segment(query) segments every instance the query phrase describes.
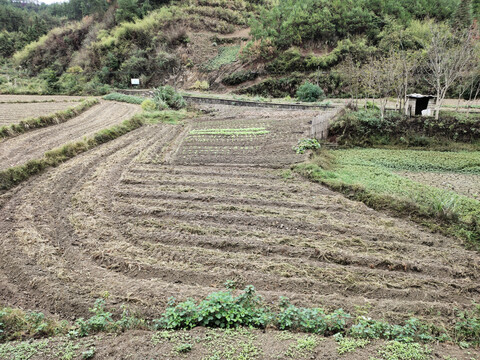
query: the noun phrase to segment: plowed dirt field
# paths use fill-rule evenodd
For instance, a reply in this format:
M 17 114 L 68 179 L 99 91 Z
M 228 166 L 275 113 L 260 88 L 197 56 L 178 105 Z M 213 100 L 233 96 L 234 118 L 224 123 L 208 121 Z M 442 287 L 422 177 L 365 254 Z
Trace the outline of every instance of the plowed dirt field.
M 155 125 L 144 127 L 77 157 L 3 195 L 3 206 L 0 210 L 0 231 L 2 242 L 0 249 L 0 302 L 12 306 L 36 309 L 68 317 L 86 315 L 94 300 L 108 290 L 114 303 L 127 303 L 148 316 L 159 316 L 170 296 L 200 298 L 221 287 L 226 280 L 236 280 L 239 285 L 253 284 L 269 301 L 287 295 L 294 303 L 355 311 L 355 306 L 370 304 L 370 316 L 398 320 L 414 315 L 438 323 L 453 321 L 453 309 L 468 307 L 480 294 L 480 255 L 464 249 L 458 241 L 431 232 L 409 221 L 388 216 L 291 174 L 287 165 L 305 159 L 291 150 L 299 139 L 307 136 L 312 113 L 220 107 L 215 111 L 181 125 Z M 0 163 L 2 168 L 25 161 L 42 152 L 38 145 L 49 139 L 48 146 L 79 137 L 81 125 L 72 120 L 64 124 L 33 132 L 2 143 Z M 87 117 L 95 110 L 96 117 L 113 124 L 134 111 L 129 105 L 98 105 L 83 115 Z M 92 118 L 90 130 L 83 130 L 83 135 L 101 126 Z M 227 129 L 237 135 L 217 135 L 219 129 Z M 256 129 L 257 134 L 241 134 L 244 128 Z M 59 132 L 62 125 L 72 127 Z
M 120 123 L 129 118 L 141 110 L 139 106 L 130 104 L 110 102 L 103 102 L 92 107 L 78 116 L 60 124 L 28 132 L 15 137 L 0 141 L 0 170 L 13 166 L 20 165 L 30 160 L 34 159 L 41 158 L 46 151 L 50 150 L 72 141 L 79 140 L 86 136 L 90 136 L 98 131 Z M 23 106 L 28 104 L 5 104 L 2 106 Z M 45 103 L 49 105 L 54 104 L 73 104 L 65 102 L 63 103 Z M 42 105 L 41 103 L 35 104 L 35 106 Z
M 49 115 L 61 110 L 65 110 L 79 104 L 79 102 L 40 102 L 38 103 L 19 103 L 15 104 L 9 103 L 0 103 L 0 126 L 12 124 L 20 122 L 22 120 L 33 117 L 38 117 L 44 115 Z

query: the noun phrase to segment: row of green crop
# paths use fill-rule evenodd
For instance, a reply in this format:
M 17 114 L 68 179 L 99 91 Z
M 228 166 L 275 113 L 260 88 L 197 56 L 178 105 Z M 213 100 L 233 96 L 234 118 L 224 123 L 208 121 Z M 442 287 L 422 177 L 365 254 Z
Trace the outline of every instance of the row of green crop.
M 212 293 L 199 303 L 191 299 L 177 304 L 172 298 L 164 313 L 157 319 L 149 321 L 133 315 L 124 307 L 121 316 L 116 316 L 105 308 L 105 300 L 99 299 L 90 311 L 93 315 L 89 318 L 78 318 L 72 326 L 66 321 L 58 322 L 47 318 L 41 313 L 31 312 L 27 313 L 9 308 L 0 308 L 0 340 L 8 341 L 17 339 L 47 337 L 59 334 L 67 334 L 73 338 L 82 337 L 100 332 L 119 332 L 131 329 L 150 329 L 154 330 L 165 329 L 189 329 L 199 326 L 218 328 L 232 328 L 243 326 L 263 329 L 268 326 L 283 330 L 298 331 L 319 334 L 325 336 L 337 335 L 363 339 L 382 339 L 399 341 L 403 343 L 456 341 L 479 345 L 480 341 L 480 306 L 471 311 L 458 312 L 456 326 L 448 332 L 445 328 L 425 323 L 415 318 L 411 318 L 402 325 L 392 324 L 386 321 L 373 319 L 363 316 L 355 317 L 341 309 L 329 312 L 321 308 L 304 308 L 293 305 L 285 298 L 281 298 L 279 304 L 274 308 L 267 304 L 261 296 L 257 294 L 253 286 L 249 285 L 237 296 L 232 289 Z

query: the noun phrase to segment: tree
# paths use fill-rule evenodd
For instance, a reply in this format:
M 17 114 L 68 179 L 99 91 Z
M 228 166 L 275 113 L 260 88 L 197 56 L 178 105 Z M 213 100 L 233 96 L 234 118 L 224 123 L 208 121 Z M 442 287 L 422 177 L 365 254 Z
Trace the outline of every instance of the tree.
M 140 17 L 141 13 L 141 7 L 139 7 L 138 0 L 118 0 L 118 8 L 116 12 L 116 22 L 122 22 L 126 21 L 129 22 L 135 19 Z
M 473 33 L 469 30 L 453 34 L 442 27 L 438 25 L 432 27 L 432 33 L 431 42 L 427 52 L 425 64 L 425 78 L 436 92 L 436 99 L 435 118 L 438 119 L 441 105 L 448 91 L 454 83 L 458 80 L 468 66 L 473 56 Z
M 465 29 L 470 27 L 472 23 L 472 4 L 471 0 L 461 0 L 461 1 L 454 16 L 454 20 L 453 22 L 454 28 L 459 29 Z

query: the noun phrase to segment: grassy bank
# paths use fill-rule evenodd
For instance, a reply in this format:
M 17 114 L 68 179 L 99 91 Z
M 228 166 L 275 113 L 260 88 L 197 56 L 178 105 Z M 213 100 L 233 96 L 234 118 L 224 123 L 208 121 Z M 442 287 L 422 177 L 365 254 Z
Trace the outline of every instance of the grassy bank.
M 154 124 L 159 122 L 174 123 L 188 115 L 186 111 L 158 111 L 156 112 L 145 112 L 136 115 L 120 124 L 100 131 L 96 133 L 90 138 L 75 142 L 66 144 L 56 149 L 46 152 L 42 158 L 31 160 L 24 164 L 19 166 L 13 167 L 0 171 L 0 191 L 8 190 L 31 177 L 42 172 L 47 168 L 57 166 L 63 162 L 100 145 L 115 139 L 146 124 Z
M 114 92 L 103 96 L 103 99 L 113 101 L 125 102 L 128 103 L 141 105 L 142 103 L 145 99 L 144 97 L 129 95 Z
M 354 199 L 363 202 L 374 209 L 388 209 L 413 218 L 422 223 L 426 221 L 433 227 L 462 238 L 469 246 L 480 250 L 480 202 L 457 193 L 416 182 L 394 173 L 399 170 L 430 172 L 445 172 L 463 174 L 480 174 L 480 152 L 463 152 L 451 153 L 427 151 L 370 149 L 351 149 L 353 150 L 322 151 L 313 156 L 311 161 L 293 167 L 297 172 L 313 181 L 321 183 Z
M 65 110 L 59 111 L 52 114 L 24 120 L 17 124 L 13 124 L 1 127 L 0 130 L 0 138 L 6 138 L 16 136 L 25 132 L 36 129 L 58 124 L 68 121 L 68 120 L 77 116 L 100 102 L 98 99 L 91 98 L 83 101 L 76 106 L 71 107 Z

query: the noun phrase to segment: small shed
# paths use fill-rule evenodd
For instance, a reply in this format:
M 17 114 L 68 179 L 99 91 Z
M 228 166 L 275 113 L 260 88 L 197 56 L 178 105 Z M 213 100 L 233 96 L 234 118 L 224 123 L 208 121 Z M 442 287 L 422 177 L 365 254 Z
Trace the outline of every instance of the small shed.
M 420 115 L 425 116 L 430 116 L 433 112 L 435 105 L 435 100 L 436 96 L 430 95 L 413 94 L 409 94 L 407 97 L 407 101 L 405 109 L 407 116 L 416 116 Z

